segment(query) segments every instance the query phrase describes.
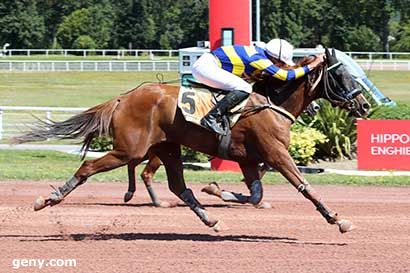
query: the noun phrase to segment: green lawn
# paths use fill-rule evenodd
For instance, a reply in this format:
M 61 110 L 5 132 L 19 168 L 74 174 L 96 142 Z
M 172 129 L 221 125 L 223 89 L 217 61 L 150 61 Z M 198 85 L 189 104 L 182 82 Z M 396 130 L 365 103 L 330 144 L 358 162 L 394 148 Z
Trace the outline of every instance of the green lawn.
M 399 71 L 401 72 L 393 71 L 368 71 L 367 74 L 369 78 L 376 86 L 378 88 L 382 91 L 382 93 L 389 97 L 393 100 L 397 102 L 405 103 L 410 104 L 410 71 Z
M 145 81 L 157 81 L 155 76 L 159 72 L 46 72 L 42 73 L 30 72 L 4 72 L 0 74 L 0 105 L 39 106 L 82 107 L 88 107 L 102 102 L 119 94 L 127 91 Z M 369 73 L 369 77 L 381 91 L 394 100 L 404 103 L 410 103 L 410 72 L 401 72 L 373 71 Z M 166 80 L 178 79 L 178 72 L 161 72 Z
M 39 151 L 0 150 L 0 181 L 9 180 L 33 180 L 64 181 L 72 176 L 81 163 L 78 156 L 59 152 Z M 371 185 L 410 186 L 410 177 L 370 177 L 348 176 L 330 174 L 310 174 L 305 177 L 313 184 L 332 184 L 355 185 Z M 185 177 L 187 182 L 210 182 L 214 181 L 231 183 L 240 181 L 242 177 L 240 173 L 228 172 L 195 171 L 191 170 L 185 170 Z M 126 168 L 124 167 L 109 172 L 98 174 L 90 179 L 90 181 L 104 181 L 127 182 L 127 177 Z M 287 183 L 285 179 L 277 173 L 269 173 L 263 179 L 264 183 L 274 184 L 281 183 Z M 155 178 L 158 181 L 166 181 L 166 175 L 164 170 L 161 166 Z M 140 172 L 142 167 L 138 167 L 138 172 Z
M 31 72 L 27 73 L 19 72 L 4 72 L 0 74 L 0 106 L 44 106 L 67 107 L 89 107 L 105 101 L 111 98 L 129 90 L 145 81 L 157 82 L 156 77 L 157 72 L 43 72 Z M 164 76 L 164 80 L 173 80 L 179 77 L 176 72 L 161 72 Z

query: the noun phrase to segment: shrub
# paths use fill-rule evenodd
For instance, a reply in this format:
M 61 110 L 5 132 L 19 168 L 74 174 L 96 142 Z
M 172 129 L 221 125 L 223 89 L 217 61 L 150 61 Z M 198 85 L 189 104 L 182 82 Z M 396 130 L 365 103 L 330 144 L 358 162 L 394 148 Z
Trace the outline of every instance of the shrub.
M 353 154 L 355 151 L 355 146 L 357 135 L 356 133 L 355 118 L 350 116 L 348 112 L 342 109 L 332 107 L 329 102 L 322 100 L 318 102 L 321 107 L 320 111 L 313 117 L 309 117 L 305 115 L 302 118 L 308 127 L 315 128 L 326 136 L 328 140 L 327 142 L 319 143 L 317 146 L 318 150 L 316 155 L 320 158 L 333 159 L 338 159 L 353 158 Z
M 73 43 L 72 48 L 77 49 L 94 49 L 96 48 L 96 44 L 95 42 L 90 36 L 86 35 L 80 35 Z
M 92 141 L 89 148 L 91 150 L 100 152 L 113 150 L 112 149 L 113 147 L 112 143 L 112 139 L 107 137 L 97 137 L 92 140 Z
M 208 156 L 202 153 L 194 151 L 187 147 L 183 146 L 181 151 L 182 155 L 183 162 L 207 162 L 209 158 L 208 157 Z M 90 150 L 95 151 L 101 152 L 108 151 L 112 150 L 113 147 L 111 138 L 103 137 L 97 137 L 95 138 L 94 138 L 90 145 Z
M 208 155 L 195 151 L 194 151 L 187 147 L 183 146 L 182 147 L 182 158 L 184 162 L 208 162 L 209 158 Z
M 369 118 L 374 119 L 397 119 L 399 120 L 410 119 L 410 105 L 408 104 L 396 104 L 398 105 L 394 107 L 390 106 L 381 106 L 377 107 L 369 113 Z
M 316 145 L 327 142 L 326 136 L 314 128 L 304 127 L 298 125 L 293 126 L 290 134 L 291 138 L 289 149 L 289 152 L 296 164 L 301 165 L 306 165 L 313 160 L 314 155 L 316 151 Z

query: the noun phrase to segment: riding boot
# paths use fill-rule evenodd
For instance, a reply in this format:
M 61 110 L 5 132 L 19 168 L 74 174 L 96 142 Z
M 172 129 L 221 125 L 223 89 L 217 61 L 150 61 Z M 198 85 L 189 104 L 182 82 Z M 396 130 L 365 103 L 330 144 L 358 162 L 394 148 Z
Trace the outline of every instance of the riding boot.
M 201 119 L 201 125 L 208 129 L 217 133 L 221 135 L 226 135 L 229 128 L 229 122 L 227 117 L 225 116 L 228 112 L 230 110 L 249 97 L 249 93 L 239 90 L 234 90 L 229 92 L 226 96 L 215 105 L 206 116 Z

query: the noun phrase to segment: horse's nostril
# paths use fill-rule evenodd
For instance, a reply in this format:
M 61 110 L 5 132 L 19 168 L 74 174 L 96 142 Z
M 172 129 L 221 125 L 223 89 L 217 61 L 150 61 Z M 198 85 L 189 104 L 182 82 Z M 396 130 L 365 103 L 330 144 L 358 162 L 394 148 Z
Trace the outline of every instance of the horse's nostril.
M 362 107 L 364 110 L 369 110 L 370 108 L 370 104 L 368 103 L 364 103 L 363 102 Z

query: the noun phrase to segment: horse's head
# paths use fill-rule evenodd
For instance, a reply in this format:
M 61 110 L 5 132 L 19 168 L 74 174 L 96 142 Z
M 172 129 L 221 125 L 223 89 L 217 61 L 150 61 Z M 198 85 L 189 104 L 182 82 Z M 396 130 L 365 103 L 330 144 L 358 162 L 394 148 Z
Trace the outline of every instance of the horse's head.
M 370 105 L 362 93 L 362 89 L 361 88 L 344 66 L 336 57 L 335 51 L 333 48 L 332 55 L 326 47 L 326 62 L 323 68 L 323 78 L 324 84 L 322 97 L 331 102 L 333 106 L 337 106 L 346 109 L 356 117 L 361 117 L 367 114 L 370 109 Z

